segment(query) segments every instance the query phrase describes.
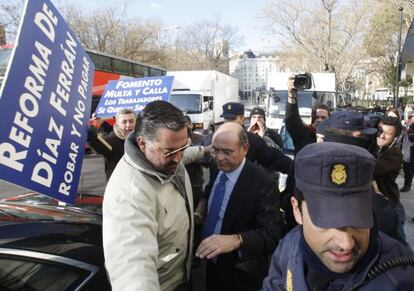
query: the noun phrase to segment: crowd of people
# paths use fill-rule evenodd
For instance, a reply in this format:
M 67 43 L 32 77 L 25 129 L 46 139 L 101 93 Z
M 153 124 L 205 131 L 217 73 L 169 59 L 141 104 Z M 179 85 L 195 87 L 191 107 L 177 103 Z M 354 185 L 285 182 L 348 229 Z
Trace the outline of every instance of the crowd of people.
M 105 171 L 108 179 L 103 202 L 103 243 L 106 266 L 113 290 L 231 291 L 270 290 L 411 290 L 414 286 L 414 255 L 406 240 L 404 231 L 405 213 L 399 193 L 410 190 L 414 172 L 411 152 L 414 147 L 414 110 L 409 111 L 403 127 L 398 110 L 390 110 L 374 122 L 365 119 L 362 113 L 350 110 L 331 113 L 328 107 L 319 104 L 314 108 L 311 125 L 304 124 L 299 114 L 296 90 L 291 79 L 288 84 L 285 124 L 295 147 L 294 160 L 283 153 L 283 142 L 277 131 L 265 127 L 265 111 L 258 107 L 250 111 L 250 125 L 245 127 L 244 104 L 233 102 L 223 104 L 224 123 L 199 145 L 195 145 L 190 120 L 178 109 L 164 100 L 151 102 L 136 116 L 126 109 L 117 113 L 114 133 L 103 133 L 91 125 L 88 137 L 89 145 L 105 157 Z M 288 174 L 285 189 L 279 193 L 278 180 L 279 172 Z M 404 186 L 400 190 L 395 180 L 403 168 L 405 176 Z M 204 181 L 200 167 L 208 165 L 209 181 Z

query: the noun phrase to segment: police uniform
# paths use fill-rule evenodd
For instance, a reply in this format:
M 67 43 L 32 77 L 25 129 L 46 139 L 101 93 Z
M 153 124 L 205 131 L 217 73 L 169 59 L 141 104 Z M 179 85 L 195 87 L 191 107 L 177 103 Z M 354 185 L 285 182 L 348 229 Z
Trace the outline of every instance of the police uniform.
M 402 263 L 414 259 L 412 251 L 399 242 L 378 231 L 372 214 L 371 195 L 372 188 L 371 183 L 375 166 L 375 158 L 366 150 L 356 146 L 331 142 L 325 142 L 317 144 L 311 144 L 303 148 L 295 158 L 295 170 L 296 188 L 303 193 L 309 215 L 314 225 L 320 228 L 333 228 L 337 229 L 350 227 L 370 229 L 369 244 L 366 251 L 352 267 L 347 273 L 336 273 L 328 269 L 307 244 L 303 234 L 302 226 L 297 226 L 282 239 L 272 258 L 268 276 L 263 282 L 263 290 L 376 290 L 411 290 L 414 285 L 414 269 L 413 265 Z M 396 265 L 389 263 L 390 259 Z M 376 268 L 378 272 L 372 272 Z

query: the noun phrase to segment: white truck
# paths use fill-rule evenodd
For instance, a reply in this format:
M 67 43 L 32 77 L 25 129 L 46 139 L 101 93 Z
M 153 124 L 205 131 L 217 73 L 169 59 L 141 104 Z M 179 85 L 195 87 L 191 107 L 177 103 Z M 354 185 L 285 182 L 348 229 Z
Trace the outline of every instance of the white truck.
M 274 73 L 268 75 L 268 85 L 267 89 L 269 93 L 265 101 L 266 109 L 266 123 L 267 127 L 278 130 L 284 141 L 284 149 L 293 150 L 293 145 L 289 137 L 286 133 L 284 124 L 286 101 L 287 103 L 287 83 L 289 76 L 293 75 L 293 73 Z M 298 99 L 299 113 L 303 121 L 309 124 L 311 123 L 312 107 L 317 103 L 324 104 L 331 108 L 331 110 L 336 109 L 336 92 L 335 73 L 312 73 L 313 81 L 313 85 L 311 89 L 307 90 L 298 91 Z
M 238 102 L 238 80 L 226 74 L 213 70 L 202 70 L 198 71 L 169 71 L 166 75 L 174 76 L 173 87 L 170 95 L 169 102 L 176 106 L 188 115 L 192 120 L 194 129 L 201 130 L 205 132 L 211 129 L 213 126 L 221 121 L 222 105 L 228 102 Z

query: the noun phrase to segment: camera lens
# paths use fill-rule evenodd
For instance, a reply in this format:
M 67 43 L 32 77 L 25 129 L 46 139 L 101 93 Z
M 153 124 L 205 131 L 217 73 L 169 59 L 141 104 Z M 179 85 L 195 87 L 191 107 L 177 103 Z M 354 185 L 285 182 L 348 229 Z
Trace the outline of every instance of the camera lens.
M 300 77 L 295 79 L 294 84 L 295 88 L 302 89 L 306 88 L 307 86 L 307 80 L 302 77 Z
M 294 81 L 294 87 L 297 89 L 301 89 L 301 90 L 305 89 L 309 89 L 312 87 L 312 83 L 311 76 L 308 74 L 299 74 L 301 75 L 296 75 Z

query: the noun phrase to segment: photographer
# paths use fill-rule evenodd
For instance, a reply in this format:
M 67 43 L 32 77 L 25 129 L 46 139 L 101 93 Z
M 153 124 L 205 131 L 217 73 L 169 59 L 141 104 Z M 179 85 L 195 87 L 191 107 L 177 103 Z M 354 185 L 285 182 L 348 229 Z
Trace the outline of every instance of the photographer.
M 316 105 L 312 112 L 312 124 L 308 125 L 303 122 L 300 116 L 297 101 L 297 90 L 303 86 L 303 80 L 304 76 L 308 77 L 311 75 L 294 75 L 289 78 L 287 86 L 288 88 L 288 99 L 286 104 L 285 119 L 285 126 L 291 137 L 295 148 L 295 154 L 306 145 L 312 143 L 316 142 L 316 127 L 324 120 L 330 116 L 329 108 L 325 105 L 321 104 Z M 297 76 L 303 78 L 298 80 Z

